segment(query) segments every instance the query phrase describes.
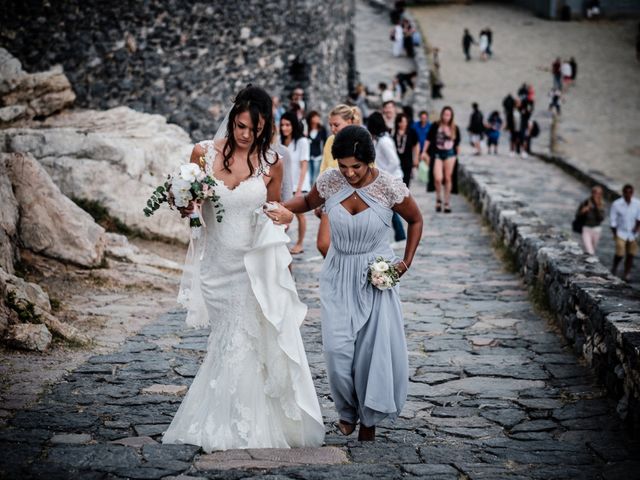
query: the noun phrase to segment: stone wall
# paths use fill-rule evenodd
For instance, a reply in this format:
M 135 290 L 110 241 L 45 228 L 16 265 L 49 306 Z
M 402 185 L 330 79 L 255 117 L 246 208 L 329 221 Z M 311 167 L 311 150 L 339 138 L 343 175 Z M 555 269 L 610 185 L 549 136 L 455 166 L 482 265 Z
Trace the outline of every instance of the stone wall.
M 0 44 L 20 60 L 27 71 L 48 70 L 52 65 L 62 64 L 77 96 L 76 106 L 104 109 L 125 105 L 140 111 L 161 114 L 189 131 L 194 140 L 211 136 L 235 93 L 249 82 L 265 87 L 271 93 L 285 97 L 296 84 L 306 87 L 308 106 L 325 112 L 347 93 L 352 37 L 351 24 L 355 8 L 354 0 L 327 0 L 322 2 L 307 0 L 247 0 L 243 2 L 155 0 L 124 2 L 113 0 L 53 0 L 49 2 L 27 2 L 9 0 L 4 2 L 0 18 Z
M 459 170 L 459 180 L 464 191 L 489 222 L 526 281 L 547 303 L 562 332 L 577 354 L 582 355 L 612 396 L 618 401 L 618 413 L 636 429 L 640 425 L 640 296 L 638 292 L 615 277 L 598 261 L 584 253 L 577 243 L 566 240 L 560 232 L 547 224 L 530 209 L 517 193 L 493 180 L 490 172 L 462 163 Z

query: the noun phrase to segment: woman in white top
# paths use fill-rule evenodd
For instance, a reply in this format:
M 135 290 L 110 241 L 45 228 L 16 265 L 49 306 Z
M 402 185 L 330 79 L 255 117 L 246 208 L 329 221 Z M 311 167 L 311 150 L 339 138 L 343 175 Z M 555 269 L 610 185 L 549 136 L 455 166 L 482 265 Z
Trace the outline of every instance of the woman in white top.
M 404 34 L 400 18 L 397 23 L 392 30 L 391 35 L 393 42 L 392 53 L 395 58 L 401 56 L 404 48 Z
M 375 158 L 377 168 L 390 174 L 394 177 L 402 179 L 403 175 L 400 160 L 398 156 L 394 141 L 389 134 L 384 118 L 380 112 L 375 112 L 370 115 L 367 123 L 367 127 L 373 139 L 376 153 Z M 398 215 L 394 214 L 392 221 L 394 232 L 395 242 L 407 240 L 403 225 Z
M 280 125 L 281 143 L 288 148 L 291 158 L 291 166 L 290 173 L 295 196 L 301 196 L 310 190 L 310 181 L 308 173 L 308 164 L 310 157 L 310 148 L 308 139 L 303 134 L 303 128 L 294 112 L 285 112 L 280 119 Z M 303 253 L 303 243 L 306 232 L 306 219 L 304 214 L 297 214 L 298 226 L 298 236 L 296 244 L 290 250 L 291 254 L 298 254 Z

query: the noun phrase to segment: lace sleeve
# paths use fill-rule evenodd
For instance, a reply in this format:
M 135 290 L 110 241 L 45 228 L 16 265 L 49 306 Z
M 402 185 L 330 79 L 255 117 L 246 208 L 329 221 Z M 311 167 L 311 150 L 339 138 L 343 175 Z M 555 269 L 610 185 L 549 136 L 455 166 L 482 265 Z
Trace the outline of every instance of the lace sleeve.
M 391 207 L 402 202 L 407 197 L 410 195 L 410 191 L 406 185 L 401 178 L 395 177 L 391 179 L 389 186 L 390 191 L 389 194 L 389 198 L 391 202 Z
M 318 178 L 316 182 L 316 187 L 321 197 L 326 200 L 333 195 L 338 192 L 343 188 L 345 182 L 344 178 L 337 169 L 331 168 L 322 173 Z
M 379 170 L 380 177 L 366 188 L 368 193 L 373 197 L 381 204 L 388 208 L 393 208 L 393 206 L 403 201 L 410 194 L 409 190 L 404 183 L 401 178 L 395 177 L 388 173 L 381 170 Z

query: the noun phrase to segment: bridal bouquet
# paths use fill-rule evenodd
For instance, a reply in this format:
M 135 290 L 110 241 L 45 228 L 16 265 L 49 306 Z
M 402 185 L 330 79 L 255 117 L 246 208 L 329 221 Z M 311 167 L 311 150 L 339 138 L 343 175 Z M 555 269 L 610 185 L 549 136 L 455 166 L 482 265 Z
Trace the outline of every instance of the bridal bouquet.
M 393 264 L 381 257 L 377 257 L 375 261 L 369 265 L 368 276 L 369 282 L 375 287 L 381 290 L 385 290 L 391 288 L 399 283 L 399 274 Z
M 168 203 L 170 207 L 185 208 L 189 205 L 190 201 L 201 201 L 205 200 L 212 201 L 216 210 L 216 218 L 218 222 L 222 222 L 222 215 L 224 211 L 215 190 L 217 184 L 215 179 L 204 171 L 201 166 L 205 164 L 202 158 L 199 165 L 194 163 L 183 164 L 175 173 L 167 175 L 167 180 L 161 185 L 156 188 L 147 202 L 147 206 L 144 210 L 144 214 L 149 217 L 158 209 L 162 203 Z M 195 211 L 190 216 L 190 227 L 198 229 L 203 223 L 199 206 Z

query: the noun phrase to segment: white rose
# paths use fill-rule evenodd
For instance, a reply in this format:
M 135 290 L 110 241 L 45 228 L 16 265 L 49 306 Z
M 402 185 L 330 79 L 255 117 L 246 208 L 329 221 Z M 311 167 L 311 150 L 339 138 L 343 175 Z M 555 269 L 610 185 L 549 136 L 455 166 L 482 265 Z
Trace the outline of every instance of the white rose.
M 187 207 L 192 198 L 191 189 L 191 182 L 184 180 L 180 178 L 175 178 L 172 183 L 171 188 L 171 193 L 173 194 L 175 201 L 175 205 L 180 208 Z
M 180 178 L 191 183 L 195 181 L 201 172 L 199 166 L 193 163 L 188 163 L 190 164 L 185 164 L 180 166 Z
M 389 265 L 387 262 L 383 261 L 379 261 L 372 264 L 372 267 L 374 271 L 379 272 L 385 272 L 389 270 Z

